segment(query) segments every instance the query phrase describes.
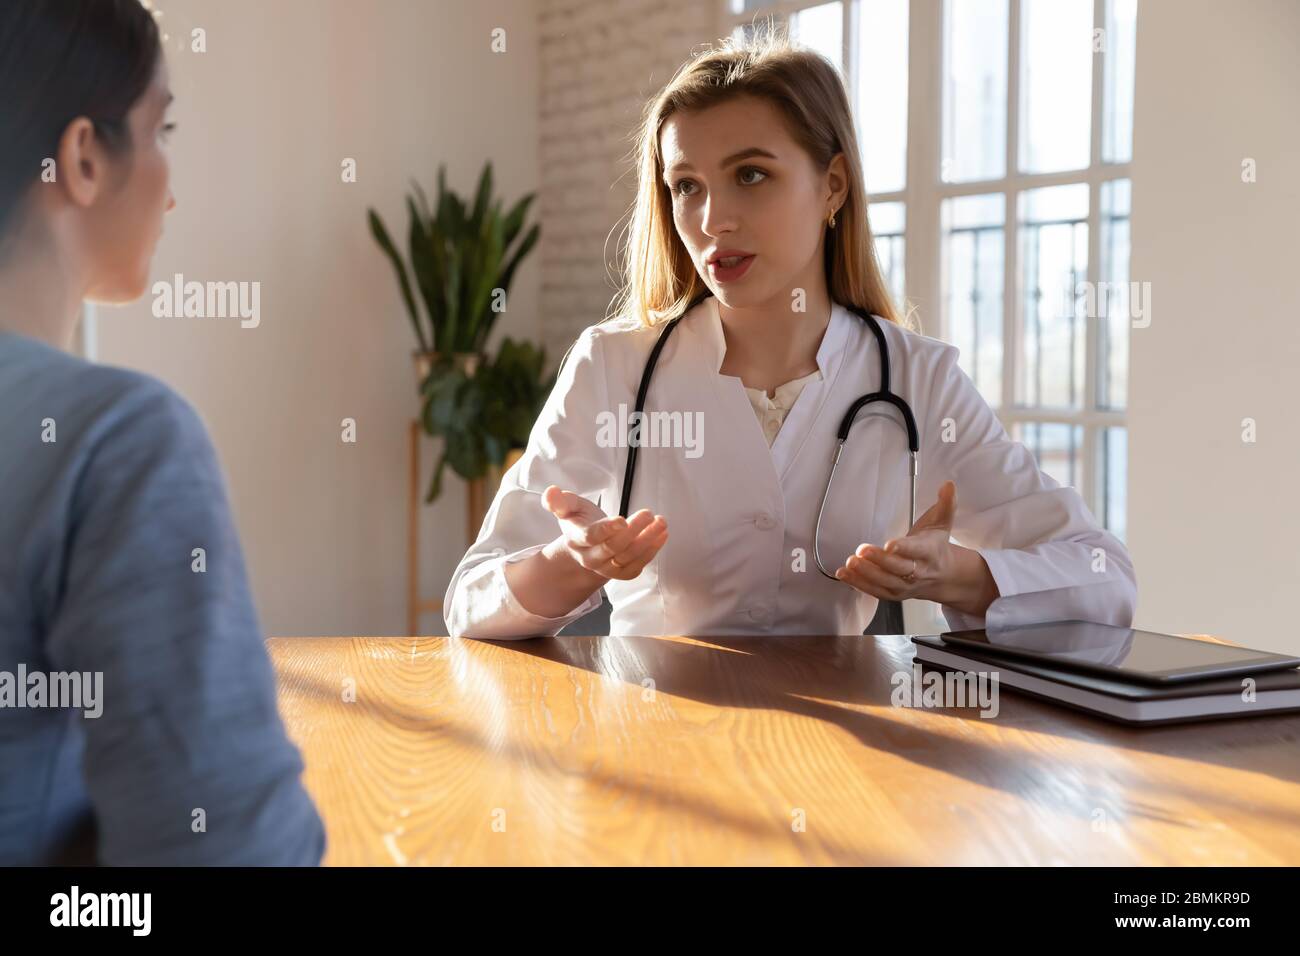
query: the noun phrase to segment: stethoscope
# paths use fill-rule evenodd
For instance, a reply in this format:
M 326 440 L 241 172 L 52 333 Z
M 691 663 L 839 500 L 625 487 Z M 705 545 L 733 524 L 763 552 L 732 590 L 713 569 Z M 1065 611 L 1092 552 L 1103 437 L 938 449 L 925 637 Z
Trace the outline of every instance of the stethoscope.
M 843 418 L 837 434 L 838 442 L 833 454 L 830 471 L 819 509 L 814 530 L 814 555 L 819 571 L 828 578 L 837 580 L 824 564 L 820 556 L 819 541 L 820 525 L 835 473 L 851 428 L 859 411 L 866 406 L 876 402 L 887 402 L 900 411 L 907 434 L 911 466 L 909 531 L 916 521 L 917 459 L 919 448 L 919 434 L 912 411 L 906 401 L 890 390 L 890 357 L 884 333 L 873 316 L 855 306 L 847 306 L 849 310 L 865 321 L 877 339 L 880 355 L 881 381 L 880 390 L 863 395 L 850 406 Z M 712 293 L 706 290 L 695 297 L 682 313 L 666 323 L 647 361 L 638 390 L 634 415 L 629 421 L 638 422 L 642 419 L 645 401 L 653 372 L 666 341 L 679 321 Z M 628 452 L 619 514 L 627 518 L 638 450 L 638 446 L 629 439 Z

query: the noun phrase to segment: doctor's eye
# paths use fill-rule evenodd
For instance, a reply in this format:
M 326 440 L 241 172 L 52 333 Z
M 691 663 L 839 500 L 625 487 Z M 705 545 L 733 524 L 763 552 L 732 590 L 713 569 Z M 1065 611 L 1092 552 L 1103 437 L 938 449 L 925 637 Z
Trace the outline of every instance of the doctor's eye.
M 159 134 L 160 138 L 164 143 L 167 142 L 170 136 L 177 128 L 177 123 L 173 122 L 167 122 L 160 127 Z
M 752 186 L 762 182 L 770 175 L 759 167 L 747 166 L 738 169 L 738 178 L 742 185 Z M 683 187 L 689 185 L 694 187 L 694 181 L 690 179 L 681 179 L 671 186 L 672 194 L 686 199 L 696 193 L 684 191 Z M 757 174 L 759 178 L 750 181 L 745 178 L 748 173 Z

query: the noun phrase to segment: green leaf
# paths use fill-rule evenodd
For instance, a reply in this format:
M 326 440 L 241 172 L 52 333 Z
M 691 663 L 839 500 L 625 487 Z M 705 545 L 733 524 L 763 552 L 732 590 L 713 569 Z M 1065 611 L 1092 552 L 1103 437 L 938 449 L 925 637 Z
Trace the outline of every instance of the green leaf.
M 421 325 L 406 268 L 381 218 L 374 210 L 370 208 L 368 217 L 372 234 L 380 248 L 388 257 L 398 277 L 401 293 L 421 349 L 427 351 L 429 347 Z
M 534 224 L 511 258 L 508 264 L 498 278 L 497 286 L 503 289 L 508 297 L 515 271 L 520 263 L 536 244 L 540 235 L 540 225 Z M 487 340 L 499 314 L 491 313 L 487 318 L 483 332 L 483 341 Z
M 444 227 L 444 231 L 453 241 L 465 232 L 465 208 L 459 197 L 453 192 L 448 191 L 446 199 L 447 203 L 447 221 Z
M 501 278 L 500 286 L 508 291 L 515 271 L 519 264 L 538 241 L 540 234 L 540 224 L 534 224 L 527 234 L 522 242 L 511 258 Z
M 536 194 L 528 194 L 518 201 L 505 218 L 503 225 L 503 245 L 507 250 L 520 232 L 528 209 Z
M 484 433 L 484 450 L 486 459 L 491 465 L 498 466 L 503 464 L 510 447 L 508 441 L 494 433 Z
M 435 466 L 431 479 L 429 487 L 424 500 L 426 504 L 432 503 L 437 498 L 441 491 L 441 484 L 443 471 L 447 462 L 447 456 L 445 448 Z
M 422 188 L 418 180 L 412 179 L 412 186 L 418 200 L 421 216 L 427 230 L 428 223 L 431 218 L 430 209 L 427 197 Z
M 424 384 L 422 390 L 425 401 L 422 414 L 425 429 L 431 436 L 444 435 L 456 428 L 458 424 L 458 407 L 462 400 L 461 396 L 467 380 L 463 372 L 445 358 L 439 362 Z
M 488 204 L 491 197 L 493 178 L 491 161 L 485 163 L 479 182 L 472 218 L 469 224 L 474 233 L 479 233 L 488 209 Z
M 440 351 L 452 351 L 448 329 L 448 318 L 445 292 L 449 270 L 445 237 L 438 226 L 436 220 L 431 220 L 428 225 L 430 259 L 429 264 L 430 283 L 436 293 L 438 308 L 434 324 L 434 348 Z
M 410 220 L 408 230 L 408 241 L 409 253 L 415 278 L 427 311 L 433 342 L 433 348 L 437 347 L 437 333 L 439 324 L 440 294 L 432 274 L 431 263 L 432 257 L 429 238 L 419 213 L 413 200 L 408 197 L 407 204 Z M 422 343 L 427 340 L 421 334 Z
M 454 471 L 463 478 L 470 481 L 485 477 L 487 469 L 487 459 L 482 447 L 480 437 L 471 433 L 459 432 L 447 436 L 446 450 L 448 462 Z
M 445 278 L 444 291 L 446 311 L 446 350 L 454 352 L 471 350 L 463 348 L 461 340 L 461 283 L 463 278 L 461 251 L 458 245 L 454 242 L 447 247 L 447 270 Z
M 493 218 L 489 225 L 486 240 L 482 246 L 477 271 L 474 277 L 477 281 L 473 299 L 469 305 L 469 313 L 472 317 L 475 341 L 481 343 L 486 341 L 486 335 L 478 336 L 481 328 L 490 328 L 494 314 L 491 310 L 493 291 L 497 288 L 502 252 L 502 224 L 499 218 Z
M 539 410 L 524 406 L 520 406 L 513 410 L 508 430 L 512 445 L 516 447 L 526 444 L 532 429 L 535 425 Z

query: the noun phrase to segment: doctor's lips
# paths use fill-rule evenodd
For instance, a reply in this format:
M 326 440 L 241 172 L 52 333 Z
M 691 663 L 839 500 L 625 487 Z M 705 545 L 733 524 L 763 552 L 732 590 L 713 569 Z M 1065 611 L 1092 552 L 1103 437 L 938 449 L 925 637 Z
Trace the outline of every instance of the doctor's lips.
M 743 250 L 735 249 L 721 249 L 709 254 L 706 261 L 711 275 L 719 282 L 730 282 L 738 280 L 745 275 L 756 256 Z

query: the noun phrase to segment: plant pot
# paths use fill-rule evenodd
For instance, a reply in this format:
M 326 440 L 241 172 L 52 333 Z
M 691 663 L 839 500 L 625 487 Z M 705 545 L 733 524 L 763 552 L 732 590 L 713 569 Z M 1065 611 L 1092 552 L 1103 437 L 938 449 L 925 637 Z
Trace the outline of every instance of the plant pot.
M 412 353 L 417 379 L 417 387 L 422 388 L 429 376 L 435 363 L 444 357 L 445 353 L 434 351 L 426 351 L 416 350 Z M 451 358 L 456 367 L 463 371 L 466 375 L 472 377 L 476 372 L 482 357 L 479 353 L 451 353 Z

